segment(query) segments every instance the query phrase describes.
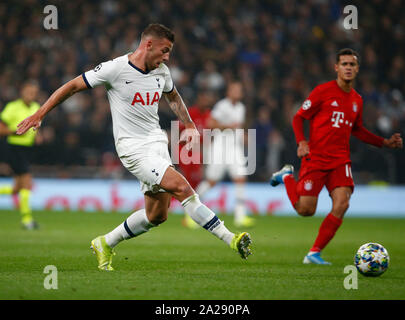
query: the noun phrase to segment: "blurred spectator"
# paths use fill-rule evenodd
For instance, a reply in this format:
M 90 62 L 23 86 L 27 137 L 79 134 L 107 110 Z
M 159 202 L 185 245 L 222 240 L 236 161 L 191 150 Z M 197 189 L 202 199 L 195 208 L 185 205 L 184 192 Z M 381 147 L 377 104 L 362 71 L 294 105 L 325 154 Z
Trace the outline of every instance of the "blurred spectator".
M 268 177 L 271 171 L 271 168 L 268 168 L 266 161 L 269 153 L 271 136 L 273 129 L 273 125 L 271 121 L 270 114 L 270 109 L 266 106 L 261 106 L 258 111 L 258 115 L 253 127 L 256 131 L 256 168 L 255 179 L 261 181 L 265 181 Z
M 224 88 L 225 83 L 223 78 L 221 74 L 217 70 L 215 62 L 209 60 L 204 63 L 204 66 L 202 70 L 196 74 L 195 82 L 198 89 L 203 90 L 218 91 Z

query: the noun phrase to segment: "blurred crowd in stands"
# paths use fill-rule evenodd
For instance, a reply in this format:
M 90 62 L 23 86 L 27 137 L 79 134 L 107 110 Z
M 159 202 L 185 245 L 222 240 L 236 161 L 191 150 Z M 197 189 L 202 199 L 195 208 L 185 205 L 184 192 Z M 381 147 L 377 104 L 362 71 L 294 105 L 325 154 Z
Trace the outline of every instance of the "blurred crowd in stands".
M 43 103 L 51 93 L 64 83 L 102 62 L 134 50 L 138 44 L 140 33 L 151 22 L 163 23 L 175 31 L 176 39 L 169 66 L 176 86 L 188 106 L 195 105 L 198 91 L 209 90 L 217 100 L 224 96 L 224 89 L 228 81 L 236 78 L 242 81 L 245 93 L 243 101 L 248 109 L 246 128 L 257 129 L 257 169 L 255 174 L 249 177 L 249 181 L 265 181 L 286 162 L 299 166 L 291 123 L 292 117 L 314 86 L 335 78 L 334 65 L 336 52 L 343 47 L 351 47 L 361 54 L 360 72 L 355 87 L 364 99 L 364 124 L 371 131 L 388 138 L 393 132 L 405 133 L 405 12 L 401 0 L 342 1 L 334 0 L 235 0 L 217 1 L 213 0 L 93 1 L 74 0 L 51 2 L 58 8 L 58 30 L 46 30 L 43 25 L 45 1 L 22 0 L 0 2 L 0 111 L 7 102 L 17 98 L 19 86 L 25 79 L 36 79 L 42 87 L 38 103 Z M 41 129 L 42 143 L 36 147 L 34 176 L 45 176 L 51 172 L 60 177 L 90 176 L 95 177 L 124 177 L 128 175 L 116 156 L 112 135 L 110 109 L 104 88 L 96 88 L 75 95 L 53 110 L 45 120 Z M 352 144 L 353 169 L 357 183 L 383 180 L 390 183 L 405 183 L 404 150 L 382 152 L 353 139 Z M 358 8 L 358 29 L 346 30 L 343 26 L 343 9 L 349 3 Z M 160 107 L 161 126 L 170 130 L 170 123 L 175 117 L 163 100 Z M 4 167 L 0 166 L 0 175 L 6 175 Z

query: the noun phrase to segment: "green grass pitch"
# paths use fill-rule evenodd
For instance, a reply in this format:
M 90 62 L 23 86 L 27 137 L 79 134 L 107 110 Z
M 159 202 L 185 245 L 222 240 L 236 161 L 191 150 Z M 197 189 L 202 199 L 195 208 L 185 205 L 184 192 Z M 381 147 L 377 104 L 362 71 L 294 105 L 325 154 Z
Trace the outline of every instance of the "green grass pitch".
M 98 271 L 95 257 L 89 249 L 91 239 L 110 230 L 123 221 L 128 215 L 118 213 L 49 212 L 45 211 L 33 213 L 42 227 L 35 231 L 21 230 L 19 214 L 15 211 L 0 211 L 0 299 L 132 299 L 155 300 L 249 300 L 296 299 L 405 299 L 405 238 L 403 234 L 405 227 L 405 219 L 390 219 L 346 218 L 336 236 L 322 254 L 325 259 L 332 262 L 332 266 L 302 265 L 302 259 L 313 242 L 322 218 L 281 217 L 263 216 L 257 217 L 257 226 L 249 230 L 254 242 L 254 254 L 245 261 L 223 243 L 203 229 L 189 230 L 181 225 L 181 215 L 170 214 L 167 222 L 140 237 L 122 242 L 116 249 L 113 265 L 116 271 L 108 273 Z M 344 289 L 344 266 L 353 264 L 353 257 L 358 247 L 367 242 L 377 242 L 383 244 L 390 253 L 391 261 L 388 271 L 379 278 L 367 278 L 358 274 L 358 289 Z M 48 290 L 44 288 L 45 273 L 44 268 L 48 265 L 56 266 L 58 273 L 58 290 Z M 231 216 L 220 216 L 232 231 L 236 231 Z

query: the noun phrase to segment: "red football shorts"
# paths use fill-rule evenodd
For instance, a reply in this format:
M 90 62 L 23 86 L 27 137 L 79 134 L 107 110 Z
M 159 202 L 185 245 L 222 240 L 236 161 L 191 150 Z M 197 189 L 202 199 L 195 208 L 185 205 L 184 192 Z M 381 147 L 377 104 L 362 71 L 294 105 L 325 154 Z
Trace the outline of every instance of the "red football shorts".
M 354 191 L 354 183 L 352 175 L 351 167 L 350 163 L 344 164 L 334 169 L 328 170 L 323 170 L 319 168 L 311 166 L 302 161 L 301 168 L 299 174 L 299 180 L 297 186 L 297 192 L 299 196 L 313 196 L 317 197 L 324 186 L 325 186 L 330 194 L 335 188 L 340 187 L 351 187 Z

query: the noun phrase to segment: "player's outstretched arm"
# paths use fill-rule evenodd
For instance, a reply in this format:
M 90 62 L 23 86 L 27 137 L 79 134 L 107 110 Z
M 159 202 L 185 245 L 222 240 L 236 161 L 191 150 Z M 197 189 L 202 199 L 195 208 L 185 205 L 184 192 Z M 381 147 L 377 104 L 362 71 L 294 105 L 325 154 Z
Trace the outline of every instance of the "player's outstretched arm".
M 395 133 L 388 139 L 384 139 L 383 144 L 384 147 L 391 148 L 403 148 L 403 140 L 400 134 L 401 133 Z
M 183 101 L 180 95 L 175 87 L 174 87 L 172 91 L 169 93 L 164 93 L 165 98 L 169 105 L 172 110 L 178 118 L 186 127 L 187 129 L 187 126 L 191 127 L 195 127 L 193 122 Z
M 164 93 L 165 98 L 169 105 L 180 121 L 184 124 L 185 128 L 182 132 L 179 140 L 186 143 L 186 147 L 189 151 L 192 147 L 192 146 L 198 144 L 200 140 L 200 135 L 197 129 L 188 112 L 187 108 L 182 99 L 176 88 L 175 88 L 169 93 Z
M 300 158 L 306 157 L 309 153 L 310 151 L 309 147 L 308 142 L 305 137 L 304 130 L 304 121 L 305 119 L 298 113 L 296 113 L 293 119 L 292 124 L 293 129 L 296 141 L 298 146 L 297 149 L 297 156 Z
M 32 115 L 33 116 L 28 117 L 18 124 L 16 133 L 20 135 L 23 134 L 31 128 L 35 130 L 39 128 L 44 117 L 50 111 L 56 106 L 68 98 L 76 93 L 88 88 L 82 76 L 78 76 L 65 84 L 56 90 L 41 107 L 37 112 Z

